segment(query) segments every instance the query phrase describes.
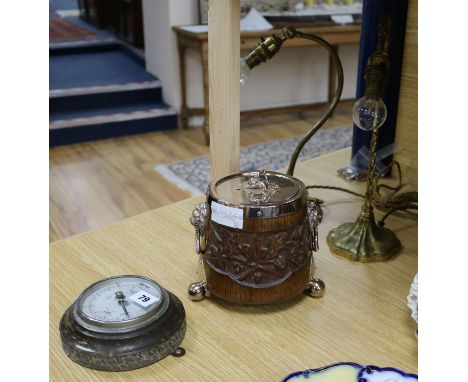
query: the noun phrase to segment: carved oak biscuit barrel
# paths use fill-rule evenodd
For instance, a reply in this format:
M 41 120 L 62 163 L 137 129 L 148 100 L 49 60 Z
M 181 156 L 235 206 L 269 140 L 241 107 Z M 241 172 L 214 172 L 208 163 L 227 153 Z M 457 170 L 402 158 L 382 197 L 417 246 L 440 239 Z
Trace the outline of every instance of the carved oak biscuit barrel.
M 205 210 L 206 218 L 202 228 L 198 230 L 199 238 L 198 246 L 203 257 L 207 288 L 213 295 L 232 302 L 248 304 L 267 304 L 291 299 L 303 292 L 309 281 L 313 259 L 313 250 L 317 250 L 317 234 L 316 223 L 308 210 L 307 194 L 305 186 L 299 179 L 279 173 L 262 171 L 263 172 L 244 172 L 228 176 L 210 185 L 207 195 L 207 203 L 201 208 Z

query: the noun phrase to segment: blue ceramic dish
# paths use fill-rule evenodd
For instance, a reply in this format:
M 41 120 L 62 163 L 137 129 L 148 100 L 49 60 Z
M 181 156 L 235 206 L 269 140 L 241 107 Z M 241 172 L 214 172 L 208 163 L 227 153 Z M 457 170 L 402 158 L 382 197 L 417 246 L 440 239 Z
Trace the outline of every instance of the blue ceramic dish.
M 356 363 L 350 362 L 341 362 L 314 369 L 308 369 L 303 371 L 295 372 L 289 375 L 280 382 L 285 382 L 294 380 L 303 377 L 307 379 L 313 374 L 322 373 L 330 369 L 335 368 L 341 366 L 349 366 L 356 369 L 359 372 L 364 366 Z
M 352 382 L 383 382 L 389 380 L 396 382 L 414 382 L 418 380 L 418 375 L 407 373 L 399 369 L 387 367 L 382 368 L 372 365 L 366 366 L 351 362 L 341 362 L 319 368 L 306 370 L 292 373 L 282 380 L 282 382 L 308 381 L 312 382 L 316 381 L 323 382 Z

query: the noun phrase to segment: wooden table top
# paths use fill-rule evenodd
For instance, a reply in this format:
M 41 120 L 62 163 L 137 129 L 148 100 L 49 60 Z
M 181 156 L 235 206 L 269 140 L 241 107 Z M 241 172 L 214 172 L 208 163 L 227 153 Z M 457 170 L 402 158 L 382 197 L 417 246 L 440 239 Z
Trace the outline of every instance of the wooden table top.
M 404 246 L 403 252 L 386 262 L 365 264 L 355 263 L 331 254 L 325 242 L 328 231 L 342 223 L 356 220 L 363 200 L 340 192 L 318 190 L 312 194 L 325 200 L 323 223 L 319 226 L 320 250 L 315 255 L 316 273 L 326 284 L 326 295 L 320 300 L 303 295 L 290 302 L 266 306 L 244 306 L 231 304 L 211 298 L 198 302 L 189 301 L 186 291 L 189 284 L 197 279 L 197 257 L 194 253 L 194 231 L 189 221 L 192 208 L 204 198 L 192 198 L 118 222 L 112 225 L 50 244 L 50 381 L 278 381 L 292 372 L 343 361 L 397 367 L 411 373 L 417 373 L 417 340 L 414 334 L 416 326 L 406 305 L 410 286 L 417 269 L 417 220 L 393 216 L 386 220 L 386 227 L 394 230 Z M 180 298 L 186 310 L 187 330 L 182 346 L 187 350 L 183 358 L 168 357 L 157 363 L 138 370 L 116 373 L 89 370 L 72 362 L 62 350 L 58 327 L 61 316 L 86 286 L 102 278 L 121 274 L 139 274 L 153 279 Z M 307 184 L 322 184 L 346 187 L 362 192 L 366 185 L 346 182 L 336 175 L 336 170 L 349 163 L 350 149 L 345 150 L 297 164 L 295 175 Z M 382 216 L 377 210 L 376 217 Z
M 343 33 L 359 32 L 361 28 L 361 24 L 340 25 L 339 24 L 329 25 L 305 26 L 303 25 L 296 26 L 300 31 L 305 33 L 316 34 Z M 186 29 L 193 26 L 187 25 L 189 26 L 174 26 L 173 29 L 176 33 L 199 40 L 208 40 L 208 32 L 197 32 Z M 245 38 L 250 37 L 259 37 L 274 34 L 282 34 L 282 28 L 276 27 L 272 29 L 256 31 L 241 31 L 240 36 Z M 285 26 L 291 24 L 285 22 Z

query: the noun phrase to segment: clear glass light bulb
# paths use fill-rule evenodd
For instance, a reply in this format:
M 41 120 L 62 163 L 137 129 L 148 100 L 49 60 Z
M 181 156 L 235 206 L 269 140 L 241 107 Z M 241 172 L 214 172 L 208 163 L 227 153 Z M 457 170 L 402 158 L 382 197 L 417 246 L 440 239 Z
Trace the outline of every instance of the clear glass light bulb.
M 385 104 L 381 98 L 377 96 L 372 96 L 368 95 L 361 98 L 354 104 L 353 111 L 353 120 L 356 125 L 363 130 L 367 131 L 371 131 L 379 128 L 383 125 L 386 119 L 387 115 L 387 110 Z
M 246 83 L 250 72 L 250 68 L 249 67 L 245 61 L 244 58 L 241 58 L 240 61 L 240 84 L 242 87 Z

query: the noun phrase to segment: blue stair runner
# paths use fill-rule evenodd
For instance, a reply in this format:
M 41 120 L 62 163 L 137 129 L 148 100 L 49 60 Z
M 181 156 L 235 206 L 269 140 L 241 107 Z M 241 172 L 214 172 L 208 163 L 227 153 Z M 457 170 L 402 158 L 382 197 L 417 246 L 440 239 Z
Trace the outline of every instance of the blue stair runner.
M 120 43 L 113 43 L 79 45 L 50 49 L 49 102 L 49 143 L 50 147 L 87 141 L 155 131 L 169 130 L 177 127 L 177 119 L 176 112 L 163 102 L 160 81 L 144 70 L 144 59 Z

